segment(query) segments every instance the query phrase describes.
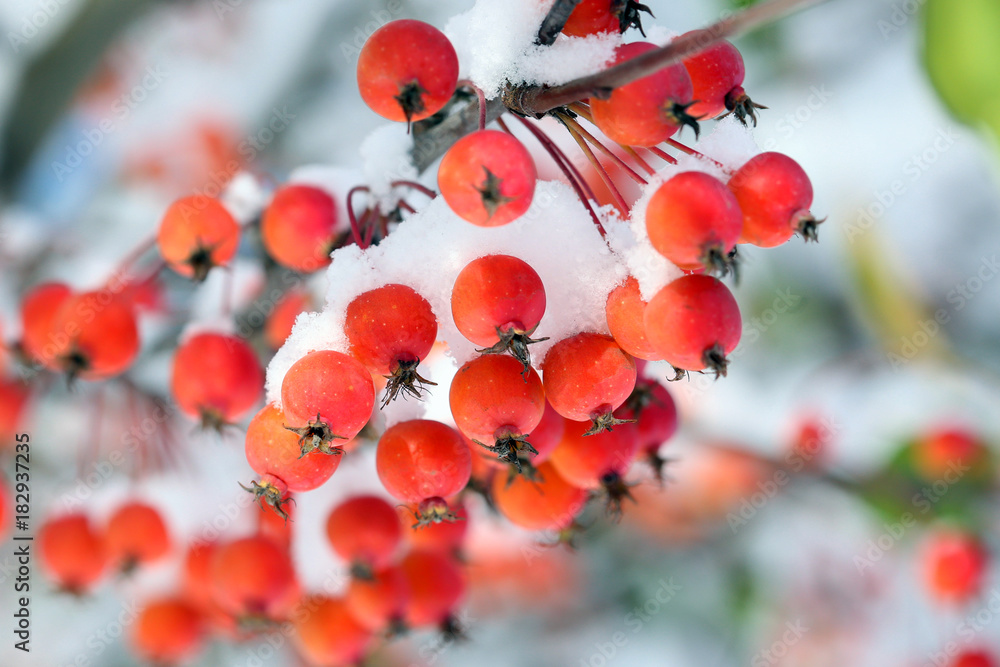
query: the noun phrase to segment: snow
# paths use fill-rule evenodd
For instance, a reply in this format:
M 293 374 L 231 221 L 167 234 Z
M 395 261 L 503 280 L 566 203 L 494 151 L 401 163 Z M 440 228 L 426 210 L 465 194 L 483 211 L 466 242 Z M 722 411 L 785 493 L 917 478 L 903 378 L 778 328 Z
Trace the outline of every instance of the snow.
M 358 295 L 385 284 L 398 283 L 409 286 L 428 300 L 439 322 L 438 338 L 447 345 L 447 353 L 458 366 L 474 356 L 476 347 L 457 331 L 450 310 L 451 289 L 458 274 L 471 260 L 490 254 L 510 254 L 525 260 L 539 273 L 546 291 L 547 309 L 534 334 L 551 340 L 533 345 L 533 359 L 539 363 L 554 342 L 581 331 L 608 332 L 604 310 L 607 293 L 627 276 L 628 261 L 637 264 L 646 256 L 629 246 L 628 233 L 620 224 L 614 235 L 625 257 L 614 254 L 598 233 L 590 217 L 572 189 L 560 182 L 540 181 L 532 205 L 522 218 L 502 227 L 484 228 L 469 224 L 454 214 L 440 197 L 434 200 L 423 210 L 405 219 L 380 245 L 363 250 L 353 245 L 335 251 L 327 275 L 329 289 L 323 313 L 300 317 L 284 347 L 276 355 L 268 368 L 267 399 L 280 402 L 280 383 L 290 365 L 312 349 L 332 349 L 344 352 L 349 348 L 343 331 L 346 306 Z M 670 272 L 667 266 L 648 269 L 661 279 Z
M 451 19 L 443 29 L 458 53 L 461 77 L 470 79 L 483 90 L 488 98 L 495 97 L 507 81 L 555 85 L 598 71 L 612 59 L 615 47 L 621 43 L 621 36 L 607 35 L 578 38 L 561 37 L 550 47 L 540 47 L 534 43 L 541 23 L 552 4 L 551 0 L 540 2 L 536 0 L 509 0 L 503 3 L 492 0 L 478 0 L 473 8 Z

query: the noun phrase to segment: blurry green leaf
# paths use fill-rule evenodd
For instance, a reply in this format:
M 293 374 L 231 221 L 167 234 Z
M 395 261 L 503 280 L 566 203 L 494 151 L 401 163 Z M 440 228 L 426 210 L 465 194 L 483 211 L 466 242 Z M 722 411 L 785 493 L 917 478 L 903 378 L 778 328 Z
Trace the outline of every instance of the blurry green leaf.
M 932 82 L 941 98 L 957 117 L 968 124 L 988 127 L 1000 140 L 1000 0 L 927 0 L 925 8 L 925 64 Z
M 895 270 L 891 252 L 882 244 L 876 233 L 870 232 L 856 238 L 849 248 L 854 280 L 864 315 L 887 352 L 892 355 L 889 362 L 903 363 L 923 354 L 940 354 L 947 351 L 947 342 L 943 331 L 939 325 L 935 329 L 933 317 L 901 274 Z

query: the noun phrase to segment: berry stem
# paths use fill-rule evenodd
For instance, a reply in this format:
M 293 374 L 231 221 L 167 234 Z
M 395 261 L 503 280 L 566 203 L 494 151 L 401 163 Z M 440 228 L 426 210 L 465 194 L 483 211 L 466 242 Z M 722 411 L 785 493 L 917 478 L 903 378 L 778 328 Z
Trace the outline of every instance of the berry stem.
M 437 196 L 437 192 L 430 188 L 429 188 L 418 182 L 407 180 L 397 180 L 390 183 L 391 187 L 408 187 L 418 191 L 430 198 L 431 200 Z
M 115 270 L 113 275 L 118 276 L 126 274 L 133 265 L 147 252 L 157 245 L 157 236 L 153 234 L 143 240 L 124 257 Z
M 584 139 L 599 150 L 608 157 L 623 170 L 639 185 L 648 185 L 647 181 L 620 158 L 570 116 L 560 111 L 556 111 L 553 115 L 569 128 L 576 132 Z
M 622 146 L 622 147 L 640 166 L 646 172 L 651 176 L 655 175 L 655 169 L 641 157 L 635 147 L 629 146 Z
M 677 159 L 667 153 L 661 149 L 655 146 L 653 147 L 649 147 L 646 149 L 662 160 L 670 164 L 677 165 Z
M 572 127 L 566 125 L 567 129 L 596 170 L 599 174 L 620 208 L 623 214 L 629 210 L 629 207 L 618 189 L 602 164 L 598 159 L 582 136 L 575 131 Z M 601 233 L 604 237 L 604 231 L 601 227 Z
M 554 109 L 588 97 L 607 98 L 611 91 L 702 51 L 723 40 L 776 20 L 786 14 L 825 1 L 821 0 L 768 0 L 754 5 L 742 11 L 729 16 L 704 29 L 693 31 L 676 39 L 666 46 L 646 53 L 603 71 L 553 87 L 527 86 L 506 88 L 502 95 L 506 106 L 515 112 L 527 116 L 538 116 Z
M 366 247 L 363 243 L 362 237 L 358 221 L 352 204 L 352 200 L 355 193 L 360 192 L 370 192 L 369 186 L 359 185 L 350 189 L 347 195 L 347 205 L 346 205 L 354 243 L 363 249 Z
M 550 138 L 524 118 L 514 116 L 530 131 L 550 155 L 555 163 L 566 176 L 581 202 L 590 214 L 595 225 L 603 237 L 605 232 L 598 216 L 592 206 L 591 201 L 596 201 L 596 197 L 588 184 L 576 168 L 568 158 Z M 513 135 L 502 119 L 498 119 L 498 123 L 506 132 Z
M 457 86 L 471 89 L 476 94 L 478 102 L 478 129 L 481 130 L 485 129 L 487 122 L 487 110 L 485 94 L 482 89 L 469 79 L 462 79 L 457 82 Z
M 667 144 L 687 154 L 701 159 L 710 161 L 728 172 L 730 171 L 721 163 L 686 145 L 672 138 L 668 138 L 666 141 Z

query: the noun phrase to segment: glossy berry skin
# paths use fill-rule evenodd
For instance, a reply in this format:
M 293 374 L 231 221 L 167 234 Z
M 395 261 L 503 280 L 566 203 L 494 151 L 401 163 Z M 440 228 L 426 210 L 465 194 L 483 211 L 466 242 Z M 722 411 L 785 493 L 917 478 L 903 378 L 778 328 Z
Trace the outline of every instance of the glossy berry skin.
M 636 379 L 636 368 L 634 359 L 622 350 L 610 336 L 589 332 L 584 332 L 558 342 L 550 349 L 542 365 L 544 386 L 547 399 L 557 413 L 570 420 L 579 421 L 596 421 L 609 414 L 626 400 L 634 387 Z
M 379 441 L 376 454 L 376 468 L 380 480 L 390 495 L 405 502 L 418 503 L 430 498 L 447 498 L 460 492 L 468 482 L 471 471 L 471 454 L 458 432 L 446 425 L 432 420 L 411 420 L 396 424 L 386 430 Z
M 483 355 L 468 362 L 459 369 L 452 381 L 449 395 L 451 410 L 457 426 L 464 435 L 489 447 L 493 447 L 501 460 L 516 464 L 517 455 L 526 444 L 518 440 L 536 428 L 540 422 L 545 408 L 545 393 L 539 376 L 530 366 L 526 374 L 522 374 L 522 364 L 511 356 Z
M 708 368 L 724 376 L 728 356 L 739 342 L 742 330 L 742 321 L 736 301 L 727 287 L 715 278 L 702 275 L 688 275 L 677 279 L 665 286 L 648 304 L 644 318 L 647 335 L 652 346 L 663 359 L 680 369 L 696 371 Z
M 303 453 L 328 446 L 337 447 L 338 442 L 354 438 L 370 419 L 375 399 L 375 388 L 370 374 L 358 360 L 351 356 L 331 350 L 313 351 L 298 360 L 290 367 L 282 382 L 282 408 L 287 418 L 286 426 L 306 429 L 318 422 L 320 443 L 303 444 Z M 306 438 L 313 433 L 303 431 L 298 434 Z
M 546 400 L 542 418 L 537 427 L 528 433 L 528 440 L 538 453 L 532 458 L 532 463 L 537 465 L 547 460 L 560 441 L 566 428 L 567 420 L 556 412 L 550 403 Z
M 307 185 L 293 184 L 279 188 L 261 218 L 261 239 L 268 254 L 280 264 L 290 269 L 304 273 L 312 273 L 330 264 L 330 252 L 336 247 L 338 218 L 336 204 L 331 195 L 319 188 Z
M 54 352 L 58 368 L 73 378 L 79 377 L 90 380 L 101 380 L 120 374 L 131 365 L 139 351 L 140 343 L 135 313 L 130 302 L 119 294 L 106 290 L 99 290 L 70 296 L 62 302 L 52 321 L 50 335 L 55 342 Z
M 678 426 L 677 406 L 667 388 L 660 383 L 642 379 L 637 382 L 636 389 L 620 410 L 620 416 L 624 418 L 637 418 L 635 425 L 635 434 L 639 442 L 639 453 L 656 454 L 662 445 L 674 435 Z
M 743 223 L 743 215 L 736 198 L 726 186 L 714 176 L 701 172 L 680 172 L 662 184 L 650 199 L 646 212 L 646 228 L 653 247 L 662 255 L 682 269 L 689 270 L 701 268 L 711 271 L 725 271 L 728 254 L 733 250 L 740 235 Z
M 642 298 L 638 281 L 630 275 L 626 281 L 616 287 L 609 293 L 605 309 L 609 330 L 616 343 L 627 353 L 641 360 L 657 360 L 661 358 L 650 344 L 646 335 L 643 318 L 647 304 Z
M 361 97 L 370 108 L 381 116 L 390 120 L 411 122 L 423 119 L 437 112 L 451 99 L 456 87 L 459 69 L 457 54 L 447 37 L 433 26 L 416 20 L 404 19 L 393 21 L 376 30 L 365 43 L 360 52 L 357 67 L 357 79 Z
M 204 636 L 203 620 L 198 611 L 186 601 L 176 598 L 165 598 L 148 603 L 139 614 L 131 631 L 131 644 L 136 653 L 145 661 L 159 665 L 176 665 L 192 659 L 200 650 Z
M 303 455 L 298 434 L 286 428 L 286 415 L 274 404 L 268 404 L 257 413 L 248 426 L 245 444 L 245 454 L 250 467 L 261 476 L 259 483 L 252 483 L 251 488 L 257 498 L 262 498 L 282 513 L 288 492 L 308 491 L 319 486 L 329 479 L 340 465 L 342 457 L 318 451 L 311 451 Z
M 104 542 L 99 533 L 93 527 L 88 517 L 82 514 L 69 514 L 45 521 L 38 534 L 39 550 L 42 568 L 60 589 L 76 594 L 81 594 L 90 590 L 98 581 L 104 573 L 107 560 Z
M 30 359 L 43 365 L 50 370 L 59 370 L 58 361 L 56 357 L 57 345 L 60 339 L 53 327 L 55 317 L 63 303 L 73 294 L 71 288 L 63 283 L 50 282 L 37 285 L 29 290 L 23 298 L 21 305 L 22 337 L 20 342 L 24 351 Z
M 358 665 L 372 642 L 372 633 L 357 621 L 350 612 L 345 599 L 340 597 L 311 596 L 304 599 L 292 618 L 293 630 L 292 638 L 299 652 L 309 665 Z
M 924 580 L 932 597 L 939 602 L 949 604 L 963 604 L 981 592 L 989 563 L 989 555 L 981 541 L 972 534 L 952 530 L 933 532 L 924 548 L 923 559 Z
M 118 508 L 109 519 L 105 534 L 106 551 L 110 561 L 127 573 L 136 566 L 155 562 L 170 554 L 171 542 L 167 527 L 156 507 L 140 502 L 129 502 Z
M 219 200 L 202 195 L 193 195 L 176 200 L 167 210 L 160 224 L 157 239 L 161 254 L 168 266 L 181 275 L 200 281 L 204 279 L 212 267 L 227 265 L 235 254 L 239 243 L 240 228 L 233 217 Z
M 420 383 L 428 383 L 417 371 L 420 362 L 430 353 L 437 336 L 437 321 L 428 301 L 411 288 L 400 284 L 389 284 L 359 295 L 347 307 L 345 329 L 351 348 L 351 354 L 373 373 L 386 376 L 389 380 L 383 399 L 383 407 L 400 392 L 420 398 Z
M 484 129 L 473 132 L 460 139 L 445 153 L 438 170 L 438 187 L 449 208 L 461 218 L 477 226 L 492 227 L 508 224 L 525 213 L 531 204 L 537 179 L 537 171 L 532 157 L 518 139 L 504 132 Z
M 264 328 L 264 337 L 269 347 L 276 350 L 282 346 L 290 334 L 298 315 L 313 309 L 312 301 L 308 293 L 302 290 L 293 289 L 288 292 L 275 303 L 274 309 L 268 318 Z
M 602 487 L 609 476 L 621 478 L 628 469 L 638 450 L 639 442 L 632 424 L 622 424 L 609 431 L 605 431 L 589 436 L 584 435 L 586 425 L 568 423 L 564 436 L 549 459 L 555 469 L 566 482 L 574 486 L 587 489 L 597 489 Z
M 642 29 L 638 15 L 639 10 L 650 12 L 644 5 L 628 0 L 581 0 L 572 11 L 561 32 L 567 36 L 580 37 L 602 33 L 619 33 L 634 25 Z
M 337 555 L 347 561 L 368 571 L 384 568 L 391 564 L 402 540 L 402 528 L 395 508 L 383 499 L 376 496 L 364 495 L 349 498 L 334 508 L 328 518 L 326 525 L 327 538 Z
M 550 461 L 538 465 L 533 479 L 517 476 L 511 479 L 502 474 L 494 476 L 492 486 L 492 497 L 500 513 L 515 525 L 528 530 L 561 530 L 569 526 L 582 510 L 589 497 L 589 492 L 582 488 L 571 485 L 558 472 Z
M 410 595 L 405 616 L 407 627 L 415 628 L 439 625 L 445 621 L 456 608 L 465 592 L 465 578 L 460 566 L 453 557 L 434 551 L 425 551 L 413 550 L 399 563 L 409 585 Z
M 289 594 L 297 587 L 294 571 L 288 553 L 271 540 L 261 536 L 251 536 L 220 545 L 213 556 L 210 568 L 212 579 L 212 591 L 214 599 L 224 610 L 239 617 L 272 617 L 283 610 Z
M 545 311 L 546 302 L 545 289 L 540 277 L 531 266 L 519 258 L 507 255 L 488 255 L 474 260 L 465 266 L 456 278 L 451 297 L 452 312 L 457 328 L 469 340 L 477 345 L 488 347 L 497 343 L 500 339 L 497 328 L 504 332 L 528 333 L 534 330 Z
M 264 386 L 264 373 L 254 351 L 246 341 L 235 336 L 204 331 L 189 338 L 178 347 L 174 357 L 171 376 L 171 392 L 183 412 L 189 416 L 201 420 L 203 425 L 220 427 L 243 418 L 259 400 Z
M 697 101 L 688 111 L 698 117 L 712 118 L 729 111 L 733 111 L 741 96 L 746 97 L 742 87 L 745 76 L 744 61 L 738 49 L 728 40 L 720 40 L 713 45 L 682 61 L 693 82 L 693 99 Z
M 743 215 L 743 226 L 739 242 L 767 248 L 783 244 L 797 231 L 807 239 L 815 240 L 815 228 L 818 223 L 809 211 L 813 198 L 813 189 L 809 177 L 798 163 L 784 154 L 773 152 L 764 152 L 752 158 L 733 174 L 727 186 L 735 196 Z
M 661 69 L 647 76 L 615 89 L 606 101 L 592 96 L 590 103 L 594 122 L 609 139 L 623 145 L 644 146 L 654 146 L 675 134 L 683 124 L 691 125 L 697 132 L 698 124 L 685 110 L 692 101 L 693 90 L 690 77 L 681 62 Z M 620 64 L 657 48 L 653 43 L 635 42 L 618 47 L 613 65 Z
M 399 566 L 390 566 L 372 573 L 372 577 L 365 579 L 356 577 L 351 579 L 345 597 L 347 607 L 353 617 L 363 626 L 374 632 L 387 629 L 403 620 L 410 598 L 409 581 Z

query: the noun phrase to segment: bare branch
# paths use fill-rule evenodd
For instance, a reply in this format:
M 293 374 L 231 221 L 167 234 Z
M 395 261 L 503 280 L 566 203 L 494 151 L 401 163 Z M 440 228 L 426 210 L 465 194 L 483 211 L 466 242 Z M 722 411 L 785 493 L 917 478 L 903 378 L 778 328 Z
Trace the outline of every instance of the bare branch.
M 741 12 L 723 19 L 707 28 L 693 31 L 656 50 L 645 53 L 626 62 L 597 73 L 554 87 L 527 86 L 510 88 L 503 93 L 505 103 L 512 111 L 527 116 L 539 117 L 552 109 L 589 97 L 606 98 L 613 89 L 627 84 L 701 51 L 720 41 L 773 21 L 791 12 L 826 0 L 771 0 L 753 6 Z
M 551 45 L 563 28 L 570 15 L 577 5 L 582 0 L 557 0 L 554 4 L 540 26 L 537 38 L 536 43 L 540 45 Z

